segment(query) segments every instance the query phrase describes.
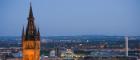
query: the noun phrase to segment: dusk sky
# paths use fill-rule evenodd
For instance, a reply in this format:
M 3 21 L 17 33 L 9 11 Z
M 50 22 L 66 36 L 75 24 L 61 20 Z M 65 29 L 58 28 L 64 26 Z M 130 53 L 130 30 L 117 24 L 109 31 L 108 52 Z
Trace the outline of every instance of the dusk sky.
M 41 36 L 53 36 L 58 35 L 56 36 L 63 35 L 136 35 L 134 36 L 139 35 L 140 37 L 140 0 L 32 0 L 33 14 L 34 14 L 36 26 L 40 28 Z M 0 0 L 0 36 L 21 36 L 23 26 L 26 27 L 27 23 L 27 19 L 29 11 L 29 0 Z

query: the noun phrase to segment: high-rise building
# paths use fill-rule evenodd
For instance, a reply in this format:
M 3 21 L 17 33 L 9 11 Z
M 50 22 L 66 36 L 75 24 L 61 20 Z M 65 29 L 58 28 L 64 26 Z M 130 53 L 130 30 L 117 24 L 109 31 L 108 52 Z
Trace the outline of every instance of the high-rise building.
M 22 60 L 40 60 L 40 35 L 39 28 L 37 31 L 34 21 L 34 16 L 33 15 L 31 3 L 30 4 L 29 15 L 28 19 L 28 23 L 26 29 L 26 30 L 25 32 L 23 27 L 22 36 L 22 53 L 23 57 L 22 55 Z

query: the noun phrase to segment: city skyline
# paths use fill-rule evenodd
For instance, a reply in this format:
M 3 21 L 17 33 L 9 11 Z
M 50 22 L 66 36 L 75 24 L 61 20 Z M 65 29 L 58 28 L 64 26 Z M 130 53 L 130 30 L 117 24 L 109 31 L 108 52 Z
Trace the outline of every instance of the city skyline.
M 101 1 L 97 0 L 87 0 L 89 1 L 81 0 L 57 0 L 51 1 L 47 0 L 37 1 L 34 0 L 30 1 L 31 0 L 25 1 L 18 1 L 15 0 L 11 1 L 3 1 L 3 2 L 0 6 L 1 10 L 0 13 L 2 13 L 0 18 L 2 22 L 0 24 L 1 31 L 0 32 L 0 60 L 140 60 L 140 45 L 139 24 L 140 8 L 138 2 L 140 2 L 140 1 L 136 0 L 135 1 L 129 0 L 104 0 L 106 1 L 102 0 Z M 22 8 L 25 6 L 28 7 L 27 12 L 26 12 L 26 8 Z M 18 2 L 23 2 L 21 3 Z
M 100 1 L 94 0 L 95 1 L 89 0 L 90 1 L 78 0 L 69 0 L 71 1 L 59 0 L 60 1 L 54 0 L 55 1 L 44 0 L 40 1 L 32 0 L 33 10 L 37 26 L 38 27 L 39 25 L 41 33 L 42 36 L 59 35 L 92 35 L 90 34 L 97 35 L 136 35 L 140 35 L 140 29 L 139 24 L 140 20 L 139 15 L 140 17 L 140 1 L 136 0 L 119 0 L 115 1 L 115 0 Z M 21 34 L 19 31 L 23 30 L 21 26 L 27 27 L 25 25 L 27 22 L 28 10 L 29 2 L 28 0 L 22 1 L 18 1 L 14 0 L 10 1 L 6 0 L 1 0 L 0 3 L 0 9 L 1 7 L 0 14 L 0 20 L 1 24 L 0 25 L 1 30 L 0 32 L 0 36 L 9 36 L 7 35 L 16 36 L 20 36 Z

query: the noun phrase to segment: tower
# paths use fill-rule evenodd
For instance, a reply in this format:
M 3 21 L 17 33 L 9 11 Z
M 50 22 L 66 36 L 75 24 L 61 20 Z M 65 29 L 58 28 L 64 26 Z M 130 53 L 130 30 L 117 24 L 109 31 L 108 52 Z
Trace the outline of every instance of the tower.
M 128 56 L 128 37 L 125 37 L 125 55 Z
M 26 29 L 26 31 L 24 31 L 24 27 L 23 26 L 22 37 L 22 53 L 23 57 L 22 55 L 22 60 L 40 60 L 40 34 L 39 29 L 36 29 L 36 26 L 35 26 L 33 13 L 31 3 L 30 4 L 29 15 L 27 19 L 28 19 L 28 23 Z

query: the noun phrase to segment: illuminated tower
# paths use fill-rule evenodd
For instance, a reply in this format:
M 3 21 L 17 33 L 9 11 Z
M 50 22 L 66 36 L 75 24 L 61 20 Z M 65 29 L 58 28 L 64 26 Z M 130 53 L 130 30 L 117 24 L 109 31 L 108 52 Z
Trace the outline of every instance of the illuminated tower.
M 128 56 L 128 37 L 125 37 L 125 55 Z
M 37 31 L 34 21 L 34 16 L 33 15 L 31 3 L 30 4 L 29 15 L 28 19 L 28 23 L 26 29 L 26 30 L 25 32 L 23 27 L 22 36 L 22 51 L 23 57 L 22 55 L 22 60 L 40 60 L 40 35 L 39 28 Z

